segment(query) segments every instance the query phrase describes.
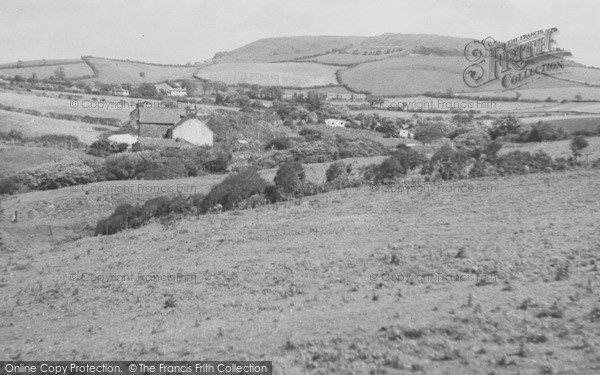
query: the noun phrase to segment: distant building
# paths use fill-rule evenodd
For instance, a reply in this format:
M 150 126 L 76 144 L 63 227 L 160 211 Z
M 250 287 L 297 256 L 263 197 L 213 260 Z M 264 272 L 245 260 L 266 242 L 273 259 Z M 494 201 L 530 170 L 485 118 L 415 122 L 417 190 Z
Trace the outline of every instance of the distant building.
M 401 129 L 399 132 L 399 137 L 401 138 L 405 138 L 410 139 L 414 138 L 414 134 L 412 131 L 404 129 Z
M 330 101 L 334 100 L 343 101 L 361 101 L 366 99 L 366 95 L 362 94 L 346 93 L 327 93 L 326 96 L 326 100 L 330 100 Z
M 120 96 L 130 96 L 130 94 L 129 90 L 124 89 L 120 88 L 122 89 L 116 89 L 112 91 L 113 95 Z
M 179 87 L 180 88 L 170 88 L 167 92 L 168 96 L 180 97 L 187 96 L 187 90 Z
M 345 120 L 331 119 L 327 119 L 326 121 L 325 119 L 325 124 L 332 127 L 344 127 L 346 126 L 346 122 Z

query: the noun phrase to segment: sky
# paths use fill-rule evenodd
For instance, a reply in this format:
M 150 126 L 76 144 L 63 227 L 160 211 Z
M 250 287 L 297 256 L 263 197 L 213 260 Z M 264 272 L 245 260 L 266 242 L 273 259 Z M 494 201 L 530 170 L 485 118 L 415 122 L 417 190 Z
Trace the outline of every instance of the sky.
M 195 0 L 142 1 L 104 0 L 0 0 L 0 62 L 11 62 L 41 59 L 78 58 L 83 55 L 161 63 L 181 64 L 206 60 L 213 57 L 216 52 L 232 50 L 261 38 L 306 35 L 340 35 L 373 36 L 385 33 L 433 34 L 480 39 L 490 36 L 505 41 L 536 30 L 556 27 L 560 30 L 556 36 L 557 46 L 570 51 L 574 60 L 584 64 L 600 67 L 600 48 L 596 48 L 596 38 L 600 37 L 600 22 L 595 22 L 600 10 L 600 2 L 593 0 L 556 1 L 552 0 L 438 0 L 371 0 L 367 1 L 345 0 Z

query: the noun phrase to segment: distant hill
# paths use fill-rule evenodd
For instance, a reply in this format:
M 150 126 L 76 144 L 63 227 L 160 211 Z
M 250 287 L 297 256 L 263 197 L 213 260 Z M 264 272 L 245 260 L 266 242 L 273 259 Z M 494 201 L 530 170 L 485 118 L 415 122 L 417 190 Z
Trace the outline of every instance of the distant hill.
M 337 36 L 299 36 L 295 37 L 268 38 L 259 40 L 229 52 L 225 52 L 217 53 L 213 59 L 214 63 L 234 63 L 239 62 L 243 63 L 256 62 L 283 62 L 323 54 L 335 49 L 342 49 L 360 43 L 368 38 L 365 37 Z

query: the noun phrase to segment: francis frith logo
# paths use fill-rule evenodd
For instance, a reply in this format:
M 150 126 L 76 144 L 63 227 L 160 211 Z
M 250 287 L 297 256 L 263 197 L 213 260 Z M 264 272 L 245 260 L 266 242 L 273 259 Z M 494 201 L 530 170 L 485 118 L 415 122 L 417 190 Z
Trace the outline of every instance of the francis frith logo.
M 529 33 L 505 42 L 501 42 L 489 37 L 481 41 L 473 41 L 466 46 L 464 52 L 465 58 L 473 64 L 465 69 L 463 75 L 464 82 L 470 87 L 474 88 L 498 81 L 504 89 L 515 89 L 543 77 L 559 74 L 564 68 L 564 57 L 571 56 L 571 53 L 556 47 L 554 36 L 558 31 L 557 27 L 543 30 L 539 30 Z

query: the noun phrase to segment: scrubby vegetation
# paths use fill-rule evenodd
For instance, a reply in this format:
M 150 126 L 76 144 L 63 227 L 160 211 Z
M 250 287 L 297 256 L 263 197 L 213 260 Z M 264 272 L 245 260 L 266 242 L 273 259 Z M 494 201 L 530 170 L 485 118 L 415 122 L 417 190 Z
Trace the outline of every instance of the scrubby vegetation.
M 11 130 L 8 132 L 0 132 L 0 141 L 1 141 L 13 144 L 24 145 L 33 145 L 45 147 L 77 149 L 85 148 L 85 144 L 80 141 L 77 137 L 70 135 L 48 134 L 32 137 L 23 135 L 23 132 L 16 130 Z

